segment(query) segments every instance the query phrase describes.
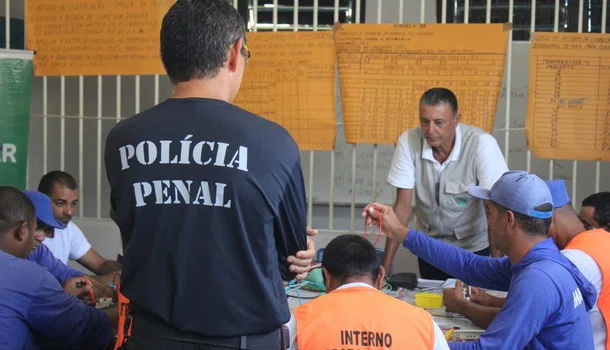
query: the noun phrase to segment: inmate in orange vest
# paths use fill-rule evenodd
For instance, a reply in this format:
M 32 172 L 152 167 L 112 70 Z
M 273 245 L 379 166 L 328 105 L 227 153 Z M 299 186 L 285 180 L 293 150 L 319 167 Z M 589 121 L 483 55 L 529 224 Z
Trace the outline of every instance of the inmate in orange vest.
M 120 293 L 120 288 L 117 288 L 117 299 L 119 311 L 118 328 L 118 336 L 115 345 L 114 350 L 121 349 L 122 346 L 127 339 L 125 339 L 125 329 L 124 329 L 127 316 L 129 301 L 125 296 Z M 132 324 L 129 324 L 127 331 L 127 335 L 131 335 Z
M 605 321 L 606 327 L 606 348 L 610 350 L 610 252 L 610 233 L 602 229 L 596 229 L 582 232 L 577 235 L 566 245 L 565 249 L 572 249 L 579 250 L 587 254 L 596 262 L 602 273 L 602 287 L 597 300 L 597 305 Z
M 370 350 L 377 349 L 432 349 L 435 341 L 432 316 L 424 310 L 410 305 L 370 287 L 358 286 L 334 291 L 296 308 L 294 312 L 297 326 L 297 346 L 299 350 L 350 349 Z

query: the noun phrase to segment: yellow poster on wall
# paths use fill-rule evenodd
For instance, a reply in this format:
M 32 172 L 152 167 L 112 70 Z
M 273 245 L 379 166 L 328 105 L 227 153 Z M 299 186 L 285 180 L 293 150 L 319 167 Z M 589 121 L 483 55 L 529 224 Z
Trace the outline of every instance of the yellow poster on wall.
M 531 37 L 528 104 L 526 126 L 528 145 L 534 156 L 541 158 L 610 161 L 610 40 L 607 34 L 591 33 L 533 33 Z
M 334 148 L 336 133 L 335 94 L 335 42 L 331 31 L 323 32 L 273 32 L 247 33 L 247 45 L 253 55 L 246 67 L 240 90 L 234 102 L 238 106 L 280 124 L 290 132 L 301 150 L 330 150 Z
M 175 0 L 63 0 L 59 1 L 37 0 L 25 0 L 25 21 L 27 48 L 35 52 L 34 59 L 34 72 L 36 76 L 115 75 L 142 75 L 165 74 L 160 58 L 160 31 L 162 19 Z
M 504 71 L 510 25 L 506 24 L 343 24 L 337 27 L 337 53 L 346 143 L 373 143 L 394 144 L 402 132 L 419 125 L 419 100 L 425 91 L 434 87 L 444 87 L 450 89 L 456 94 L 462 121 L 490 132 L 494 124 L 497 103 Z

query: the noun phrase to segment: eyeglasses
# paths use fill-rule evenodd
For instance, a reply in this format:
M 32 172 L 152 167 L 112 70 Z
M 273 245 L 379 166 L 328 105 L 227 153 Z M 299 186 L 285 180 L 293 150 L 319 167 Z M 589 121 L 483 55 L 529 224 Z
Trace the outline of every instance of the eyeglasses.
M 246 63 L 246 65 L 249 61 L 251 56 L 251 53 L 246 44 L 244 42 L 241 52 L 244 57 L 245 57 Z
M 251 56 L 251 55 L 250 51 L 245 43 L 244 43 L 240 51 L 240 52 L 245 58 L 246 64 L 248 63 Z M 230 48 L 231 48 L 235 45 L 231 43 Z

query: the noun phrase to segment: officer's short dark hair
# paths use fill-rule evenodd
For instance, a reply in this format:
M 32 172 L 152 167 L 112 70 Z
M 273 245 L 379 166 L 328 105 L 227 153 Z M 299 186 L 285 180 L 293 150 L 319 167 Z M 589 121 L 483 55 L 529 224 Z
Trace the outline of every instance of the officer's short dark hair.
M 420 104 L 428 106 L 438 106 L 439 104 L 446 103 L 450 106 L 451 110 L 454 115 L 458 112 L 458 103 L 457 98 L 454 93 L 450 90 L 446 88 L 439 87 L 435 87 L 428 90 L 423 94 L 420 100 Z
M 160 37 L 161 58 L 168 76 L 173 84 L 197 79 L 212 78 L 217 75 L 226 60 L 230 46 L 241 38 L 245 38 L 245 24 L 240 14 L 227 0 L 177 0 L 163 18 Z M 242 55 L 245 52 L 242 46 Z
M 34 223 L 36 219 L 35 208 L 30 199 L 21 191 L 13 187 L 7 186 L 0 186 L 0 236 L 4 236 L 8 231 L 24 222 L 28 222 L 30 225 Z
M 335 238 L 325 247 L 322 261 L 322 265 L 334 279 L 342 282 L 351 277 L 358 277 L 369 276 L 374 280 L 376 280 L 380 267 L 376 250 L 372 244 L 362 236 L 351 234 L 346 234 Z
M 54 185 L 57 184 L 70 190 L 75 190 L 78 188 L 77 183 L 73 176 L 63 171 L 58 170 L 54 170 L 44 175 L 39 182 L 38 191 L 50 197 Z

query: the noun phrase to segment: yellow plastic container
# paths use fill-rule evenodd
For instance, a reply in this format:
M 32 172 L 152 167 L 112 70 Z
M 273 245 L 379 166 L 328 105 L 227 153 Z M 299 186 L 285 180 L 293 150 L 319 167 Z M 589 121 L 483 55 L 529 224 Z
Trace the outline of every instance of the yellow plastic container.
M 442 295 L 434 293 L 426 293 L 422 292 L 415 295 L 415 302 L 418 307 L 427 308 L 442 308 L 443 306 Z

